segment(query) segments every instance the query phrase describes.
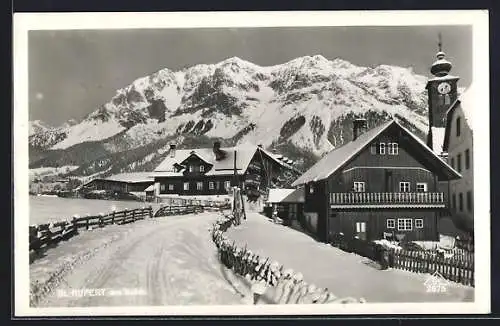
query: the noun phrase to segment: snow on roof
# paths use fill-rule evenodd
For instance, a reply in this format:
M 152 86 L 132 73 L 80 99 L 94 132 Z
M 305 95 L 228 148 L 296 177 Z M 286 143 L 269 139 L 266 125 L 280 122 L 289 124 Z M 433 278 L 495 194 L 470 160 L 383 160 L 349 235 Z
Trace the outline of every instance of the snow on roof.
M 446 114 L 446 127 L 445 134 L 443 142 L 443 148 L 446 152 L 448 149 L 450 138 L 451 128 L 454 112 L 459 105 L 470 130 L 473 130 L 473 118 L 475 103 L 474 104 L 475 88 L 473 82 L 466 91 L 460 95 L 458 99 L 451 105 Z
M 441 155 L 443 151 L 443 146 L 445 134 L 445 128 L 443 127 L 431 127 L 432 135 L 432 142 L 433 140 L 432 148 L 437 155 Z
M 150 182 L 154 182 L 151 172 L 133 172 L 131 173 L 124 173 L 113 175 L 103 179 L 105 180 L 123 182 L 131 183 Z
M 466 120 L 467 120 L 470 129 L 472 130 L 473 118 L 473 111 L 474 103 L 475 89 L 472 83 L 469 88 L 459 97 L 460 105 Z
M 304 202 L 304 191 L 303 187 L 298 189 L 270 189 L 269 192 L 269 196 L 267 202 L 271 203 L 288 202 L 294 202 L 292 203 L 300 202 Z
M 451 178 L 459 178 L 462 176 L 453 169 L 434 152 L 419 138 L 402 126 L 395 120 L 391 120 L 377 127 L 371 129 L 362 134 L 354 141 L 349 142 L 333 150 L 326 155 L 315 164 L 291 185 L 295 186 L 313 181 L 319 181 L 327 178 L 350 160 L 365 147 L 369 145 L 373 140 L 375 138 L 389 127 L 393 125 L 396 125 L 408 134 L 417 142 L 418 142 L 427 154 L 431 154 L 431 158 L 435 160 L 446 171 Z
M 234 157 L 236 150 L 236 164 L 237 174 L 243 174 L 246 170 L 252 159 L 258 151 L 265 156 L 270 158 L 280 165 L 287 167 L 284 163 L 275 158 L 276 156 L 253 144 L 246 143 L 235 147 L 221 148 L 221 150 L 227 155 L 222 159 L 217 161 L 213 152 L 213 148 L 183 149 L 179 149 L 175 151 L 175 156 L 171 158 L 170 154 L 156 167 L 153 173 L 155 175 L 165 176 L 165 172 L 174 173 L 170 176 L 178 175 L 182 175 L 174 170 L 174 164 L 180 164 L 192 155 L 196 155 L 209 164 L 213 166 L 211 170 L 206 173 L 207 176 L 214 175 L 222 175 L 233 174 L 235 166 Z
M 291 185 L 294 186 L 310 182 L 324 179 L 329 176 L 349 160 L 364 147 L 370 143 L 374 137 L 375 137 L 391 125 L 395 121 L 389 121 L 362 134 L 354 141 L 348 142 L 341 146 L 333 150 L 326 155 L 315 164 Z
M 154 191 L 154 187 L 155 188 L 154 184 L 153 184 L 149 186 L 145 189 L 145 192 L 149 192 Z

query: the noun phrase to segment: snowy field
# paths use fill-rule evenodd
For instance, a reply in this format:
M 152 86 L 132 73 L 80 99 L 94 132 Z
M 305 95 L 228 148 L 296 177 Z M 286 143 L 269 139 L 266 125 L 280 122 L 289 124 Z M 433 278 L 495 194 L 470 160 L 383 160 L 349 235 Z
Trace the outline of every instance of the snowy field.
M 161 205 L 155 203 L 132 201 L 117 201 L 107 200 L 85 199 L 51 197 L 37 196 L 29 196 L 29 207 L 30 217 L 29 224 L 39 224 L 69 219 L 76 214 L 83 216 L 87 214 L 93 215 L 97 214 L 110 212 L 114 207 L 118 211 L 126 209 L 140 208 L 146 206 L 152 205 L 154 210 Z
M 116 225 L 85 232 L 47 251 L 45 257 L 41 258 L 30 265 L 30 282 L 44 282 L 65 263 L 74 261 L 76 257 L 81 257 L 67 273 L 63 273 L 59 285 L 37 306 L 44 307 L 133 306 L 176 305 L 245 304 L 249 299 L 242 286 L 237 284 L 238 280 L 219 263 L 216 253 L 216 249 L 210 237 L 209 228 L 219 215 L 215 213 L 149 219 L 140 221 L 132 224 L 120 226 Z M 78 289 L 91 289 L 103 295 L 82 296 Z
M 447 288 L 447 292 L 437 293 L 427 292 L 424 284 L 428 278 L 429 274 L 418 274 L 394 269 L 380 270 L 370 260 L 354 254 L 345 252 L 326 244 L 319 243 L 307 235 L 282 225 L 274 224 L 264 216 L 254 213 L 249 213 L 247 219 L 240 226 L 228 228 L 227 237 L 243 247 L 247 244 L 248 248 L 260 255 L 277 261 L 285 266 L 303 274 L 306 282 L 327 288 L 338 297 L 346 297 L 365 298 L 368 303 L 372 302 L 472 302 L 474 298 L 474 288 L 452 283 Z

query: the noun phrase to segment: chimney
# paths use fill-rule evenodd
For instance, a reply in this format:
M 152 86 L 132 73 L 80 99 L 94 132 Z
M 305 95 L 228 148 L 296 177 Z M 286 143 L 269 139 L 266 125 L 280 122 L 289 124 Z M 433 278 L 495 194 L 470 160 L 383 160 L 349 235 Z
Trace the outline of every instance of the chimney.
M 258 144 L 259 149 L 260 148 L 263 148 L 263 145 L 262 144 Z
M 221 149 L 221 142 L 219 141 L 215 141 L 213 145 L 213 151 L 215 155 L 216 160 L 218 161 L 224 158 L 224 153 Z
M 353 121 L 353 141 L 355 141 L 362 133 L 366 131 L 367 124 L 367 120 L 363 118 L 358 118 Z
M 173 158 L 175 157 L 176 147 L 176 145 L 175 144 L 171 144 L 170 147 L 170 157 Z

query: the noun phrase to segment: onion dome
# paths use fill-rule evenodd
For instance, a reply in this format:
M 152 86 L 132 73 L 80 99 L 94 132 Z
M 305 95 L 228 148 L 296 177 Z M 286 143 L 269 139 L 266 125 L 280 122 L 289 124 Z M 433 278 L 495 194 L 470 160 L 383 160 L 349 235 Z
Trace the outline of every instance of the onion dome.
M 452 63 L 445 59 L 445 53 L 441 51 L 440 51 L 436 54 L 437 60 L 432 64 L 431 68 L 431 72 L 434 76 L 439 77 L 445 76 L 449 73 L 452 68 Z

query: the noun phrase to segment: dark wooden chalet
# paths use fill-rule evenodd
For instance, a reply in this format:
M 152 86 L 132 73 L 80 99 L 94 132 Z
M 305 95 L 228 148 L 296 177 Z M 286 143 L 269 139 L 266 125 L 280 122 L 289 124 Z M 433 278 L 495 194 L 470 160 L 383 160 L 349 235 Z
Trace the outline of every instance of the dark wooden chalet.
M 282 173 L 295 170 L 288 159 L 284 160 L 281 156 L 268 152 L 260 146 L 248 144 L 227 148 L 222 148 L 220 142 L 215 142 L 212 148 L 184 149 L 176 149 L 176 145 L 171 145 L 168 157 L 156 168 L 152 174 L 155 180 L 155 196 L 160 197 L 173 194 L 189 196 L 210 195 L 221 195 L 228 194 L 228 190 L 233 186 L 241 186 L 248 198 L 256 199 L 266 192 Z
M 443 193 L 438 191 L 438 182 L 461 178 L 461 176 L 421 140 L 394 120 L 389 121 L 366 132 L 366 120 L 360 119 L 354 121 L 353 140 L 335 149 L 325 156 L 294 182 L 293 186 L 305 185 L 305 202 L 304 211 L 305 219 L 321 241 L 326 241 L 335 234 L 342 233 L 346 236 L 372 240 L 388 237 L 410 240 L 438 240 L 437 220 L 441 210 L 446 209 L 447 204 Z

